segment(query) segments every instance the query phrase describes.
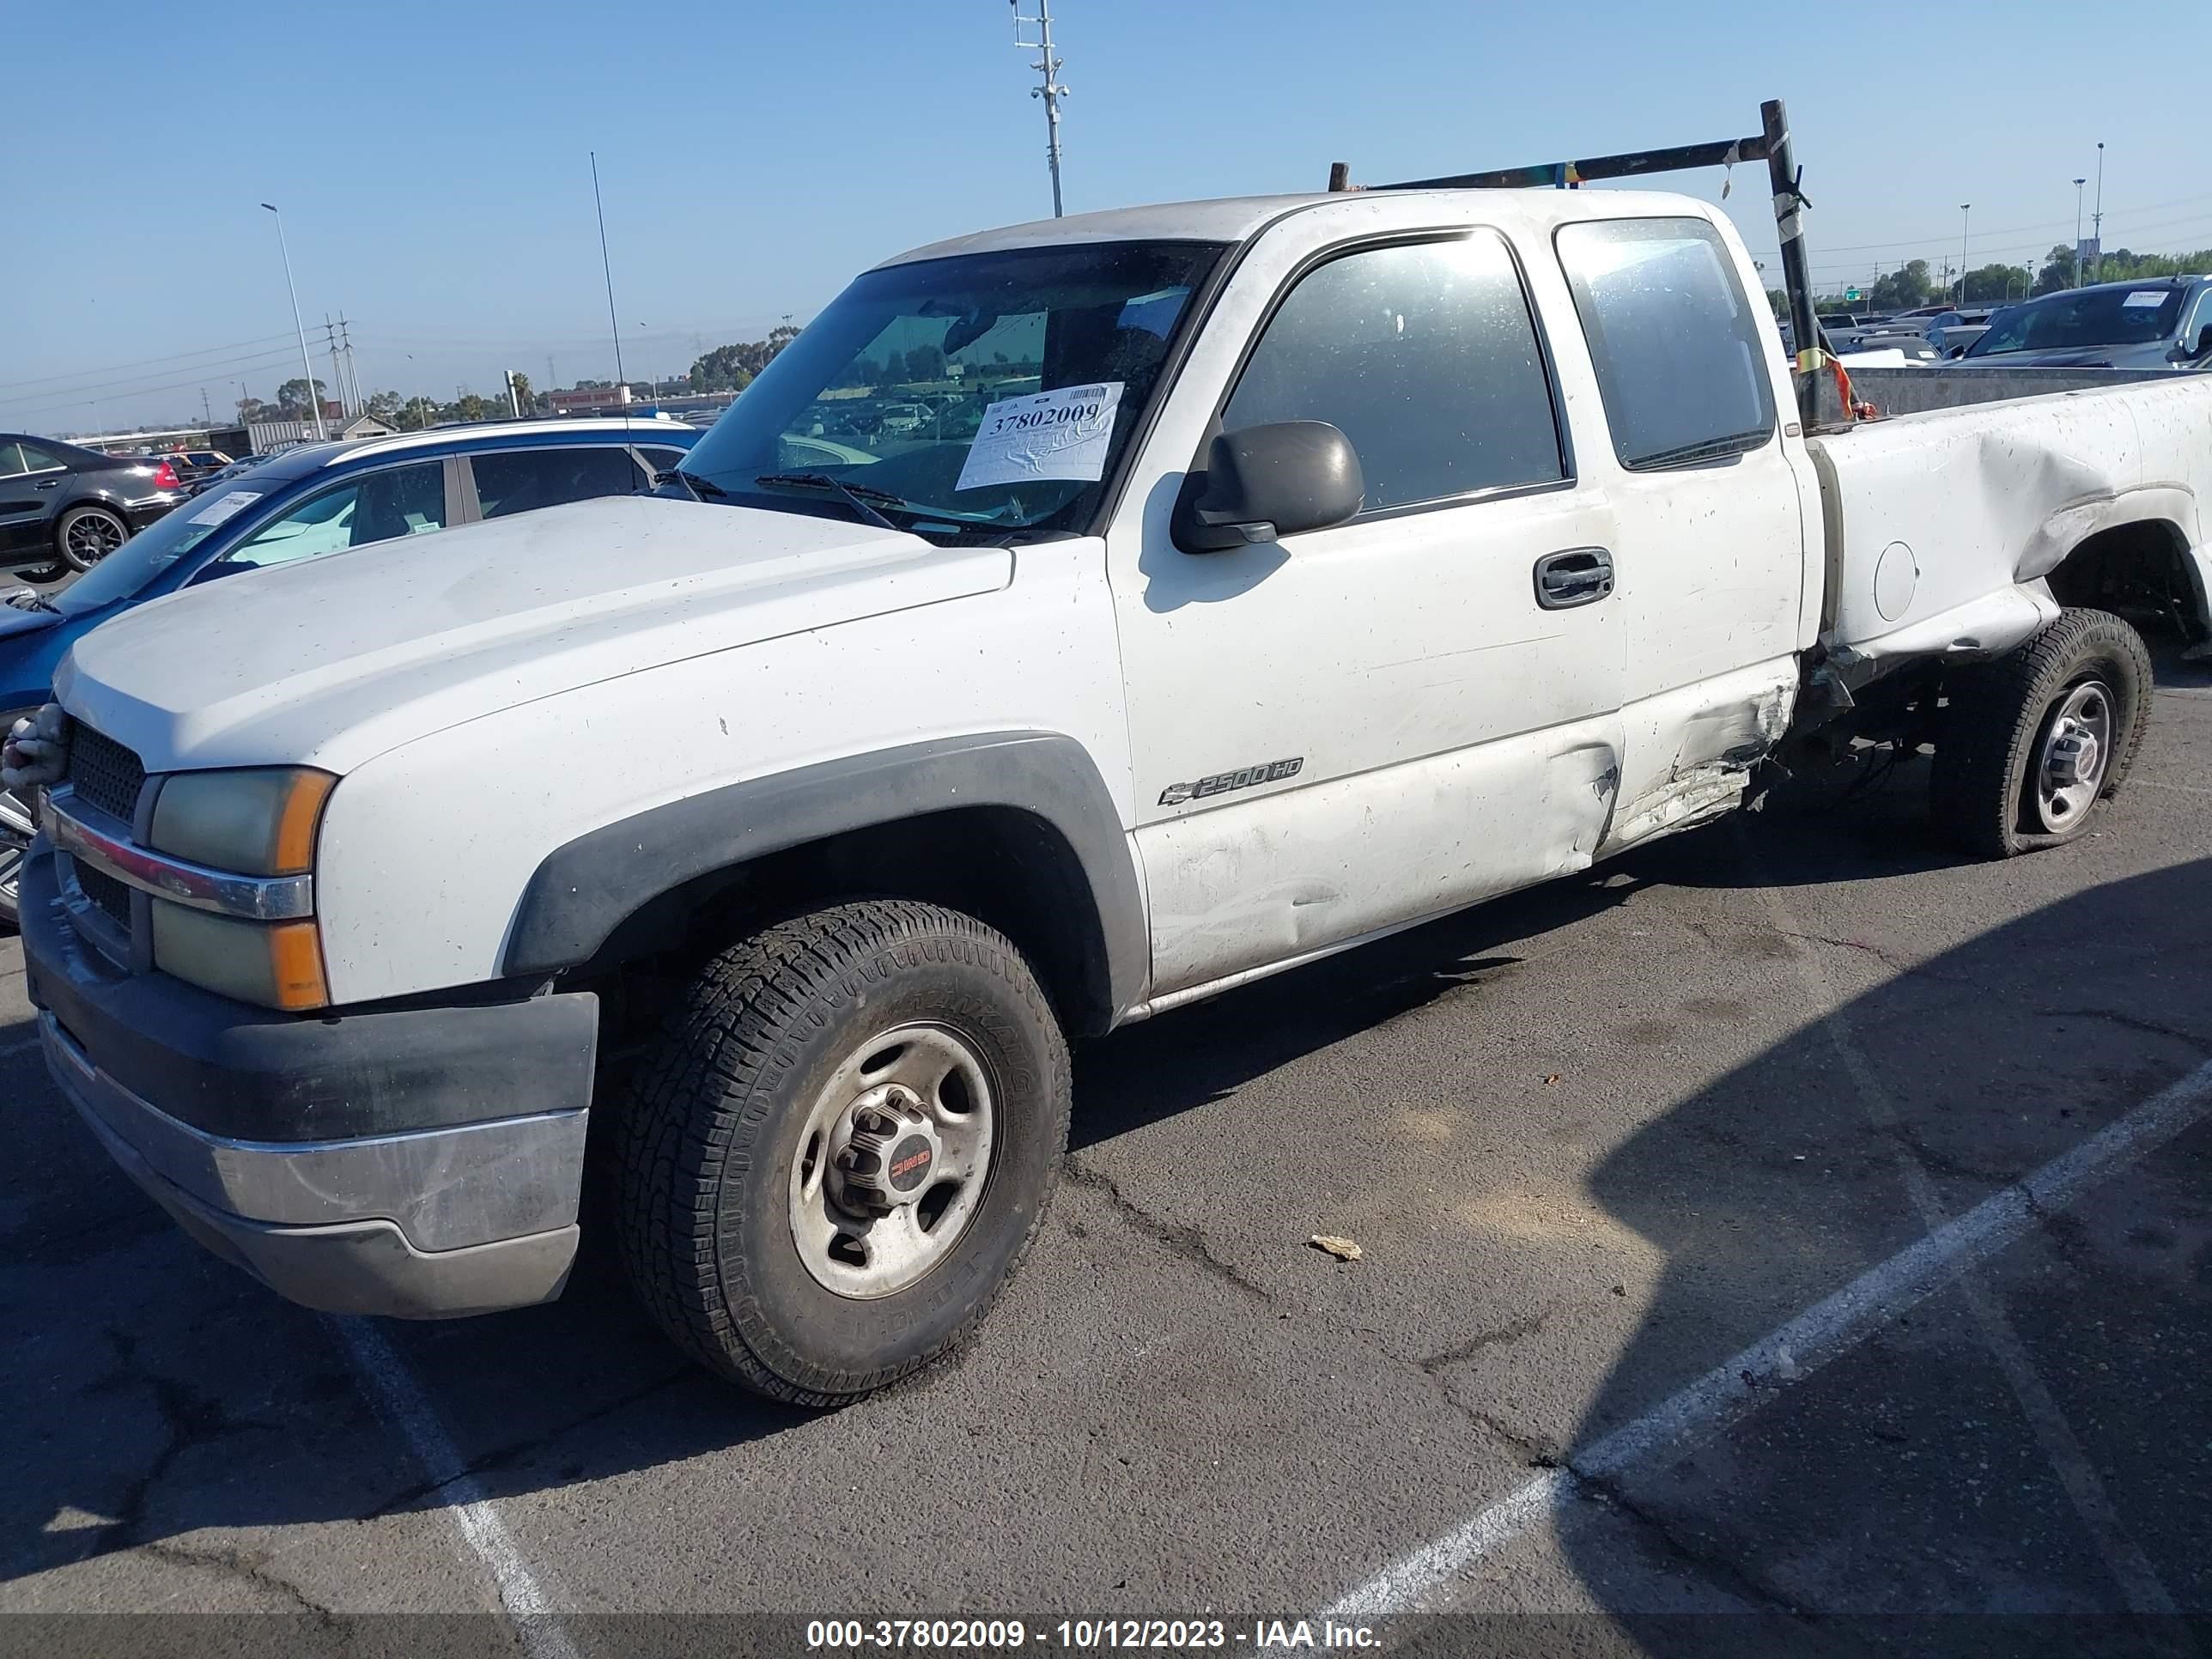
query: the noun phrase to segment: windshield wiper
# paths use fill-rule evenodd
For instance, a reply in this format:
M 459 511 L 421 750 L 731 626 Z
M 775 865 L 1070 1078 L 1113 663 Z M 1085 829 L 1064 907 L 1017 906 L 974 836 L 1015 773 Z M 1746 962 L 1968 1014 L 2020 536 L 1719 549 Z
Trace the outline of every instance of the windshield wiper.
M 821 471 L 758 475 L 754 481 L 757 485 L 769 488 L 826 489 L 838 494 L 864 518 L 886 529 L 902 531 L 901 527 L 871 503 L 878 502 L 904 510 L 924 511 L 897 495 L 865 484 L 853 485 Z
M 701 476 L 691 474 L 679 467 L 663 470 L 654 473 L 653 483 L 657 488 L 672 483 L 681 483 L 696 500 L 702 501 L 710 498 L 726 498 L 728 492 L 720 486 Z

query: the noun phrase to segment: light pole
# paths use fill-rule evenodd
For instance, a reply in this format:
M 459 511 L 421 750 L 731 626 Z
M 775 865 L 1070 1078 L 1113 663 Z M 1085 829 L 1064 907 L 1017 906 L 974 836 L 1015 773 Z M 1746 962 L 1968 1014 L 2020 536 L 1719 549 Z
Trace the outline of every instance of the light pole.
M 2080 228 L 2082 215 L 2082 190 L 2087 182 L 2085 177 L 2077 177 L 2073 180 L 2077 191 L 2076 219 L 2076 232 L 2070 264 L 2072 278 L 2069 287 L 2077 288 L 2081 285 L 2081 240 L 2080 236 Z
M 2095 274 L 2097 280 L 2101 280 L 2102 250 L 2101 246 L 2101 187 L 2105 145 L 2103 140 L 2097 143 L 2098 159 L 2096 179 L 2095 207 L 2092 216 L 2093 238 L 2096 244 L 2096 261 Z
M 301 351 L 307 398 L 312 410 L 315 434 L 319 440 L 327 437 L 321 414 L 320 399 L 316 394 L 313 374 L 298 305 L 280 210 L 273 204 L 264 202 L 260 205 L 276 216 L 283 258 L 300 347 Z
M 1962 307 L 1966 302 L 1966 280 L 1968 256 L 1967 229 L 1971 204 L 1962 204 L 1960 209 L 1962 215 L 1961 263 L 1960 269 L 1959 303 Z
M 1038 0 L 1038 15 L 1033 19 L 1022 16 L 1019 0 L 1011 0 L 1015 43 L 1018 50 L 1039 50 L 1042 60 L 1031 66 L 1042 73 L 1042 84 L 1031 89 L 1031 96 L 1042 100 L 1048 121 L 1048 159 L 1052 186 L 1054 217 L 1062 216 L 1060 175 L 1061 158 L 1059 100 L 1069 94 L 1069 88 L 1055 79 L 1065 61 L 1054 56 L 1048 0 Z M 1039 34 L 1036 41 L 1025 41 L 1021 38 L 1024 27 L 1034 24 Z

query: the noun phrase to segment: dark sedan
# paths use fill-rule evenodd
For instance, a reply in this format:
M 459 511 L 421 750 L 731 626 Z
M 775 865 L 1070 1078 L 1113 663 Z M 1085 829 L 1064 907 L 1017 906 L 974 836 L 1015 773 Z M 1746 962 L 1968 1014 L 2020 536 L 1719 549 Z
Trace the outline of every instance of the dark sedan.
M 2212 277 L 2186 276 L 2138 279 L 2055 292 L 1998 311 L 1984 332 L 1968 347 L 1962 361 L 1974 365 L 2172 369 L 2212 369 Z
M 186 497 L 174 466 L 165 458 L 112 456 L 46 438 L 0 433 L 0 571 L 57 564 L 68 569 L 86 570 Z

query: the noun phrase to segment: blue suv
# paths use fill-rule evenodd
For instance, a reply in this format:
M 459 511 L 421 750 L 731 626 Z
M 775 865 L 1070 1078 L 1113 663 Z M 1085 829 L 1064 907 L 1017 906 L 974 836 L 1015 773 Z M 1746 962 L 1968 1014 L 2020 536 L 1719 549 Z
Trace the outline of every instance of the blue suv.
M 295 447 L 215 484 L 109 553 L 75 582 L 48 597 L 21 588 L 0 607 L 0 731 L 51 699 L 55 670 L 76 639 L 110 617 L 143 602 L 245 570 L 280 565 L 390 539 L 594 497 L 651 490 L 654 473 L 674 466 L 702 434 L 670 420 L 635 418 L 501 423 Z M 15 923 L 19 869 L 33 828 L 24 804 L 0 791 L 0 922 Z

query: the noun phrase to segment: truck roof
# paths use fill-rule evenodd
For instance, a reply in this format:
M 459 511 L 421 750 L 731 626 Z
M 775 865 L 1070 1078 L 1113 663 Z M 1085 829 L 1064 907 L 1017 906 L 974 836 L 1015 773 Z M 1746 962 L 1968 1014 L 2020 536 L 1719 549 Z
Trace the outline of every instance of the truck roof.
M 1413 204 L 1442 200 L 1462 205 L 1471 198 L 1482 198 L 1498 221 L 1541 229 L 1566 221 L 1627 215 L 1681 214 L 1712 217 L 1710 204 L 1679 194 L 1642 190 L 1534 188 L 1528 189 L 1358 191 L 1242 197 L 1122 208 L 991 228 L 914 248 L 880 263 L 879 269 L 923 260 L 1045 245 L 1092 241 L 1180 240 L 1240 243 L 1286 213 L 1325 207 L 1341 209 L 1380 203 Z

